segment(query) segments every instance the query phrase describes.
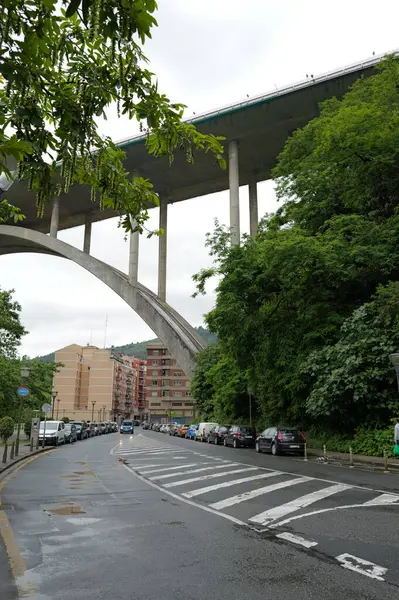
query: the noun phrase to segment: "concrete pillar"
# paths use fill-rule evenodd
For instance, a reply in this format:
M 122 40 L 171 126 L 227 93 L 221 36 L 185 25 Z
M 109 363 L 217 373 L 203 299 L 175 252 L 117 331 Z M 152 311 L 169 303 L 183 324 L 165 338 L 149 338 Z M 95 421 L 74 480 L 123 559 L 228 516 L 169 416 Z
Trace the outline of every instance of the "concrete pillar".
M 59 197 L 54 197 L 53 200 L 51 217 L 50 230 L 50 236 L 56 238 L 57 238 L 58 229 L 59 225 Z
M 138 280 L 138 274 L 139 252 L 139 239 L 140 233 L 137 231 L 130 233 L 129 261 L 129 283 L 132 285 L 136 285 Z M 132 228 L 136 227 L 137 222 L 130 217 Z
M 83 251 L 88 254 L 90 254 L 91 239 L 92 225 L 91 215 L 86 215 L 85 219 L 84 240 L 83 247 Z
M 230 218 L 231 240 L 232 245 L 239 245 L 240 241 L 240 225 L 239 202 L 239 173 L 238 150 L 237 142 L 233 140 L 229 144 L 228 150 L 229 160 L 229 179 L 230 201 Z
M 254 179 L 253 181 L 249 183 L 249 206 L 250 228 L 250 233 L 251 237 L 255 237 L 257 235 L 258 225 L 258 206 L 257 187 L 257 183 Z
M 167 264 L 167 219 L 168 197 L 160 197 L 160 205 L 159 228 L 163 230 L 163 235 L 159 237 L 159 247 L 158 270 L 158 295 L 162 301 L 166 301 L 166 286 Z

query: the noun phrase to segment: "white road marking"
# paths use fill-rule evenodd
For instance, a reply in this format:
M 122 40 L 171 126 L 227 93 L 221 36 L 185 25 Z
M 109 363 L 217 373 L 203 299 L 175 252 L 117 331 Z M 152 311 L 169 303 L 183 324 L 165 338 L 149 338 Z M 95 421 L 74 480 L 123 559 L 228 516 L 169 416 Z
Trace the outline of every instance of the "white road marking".
M 243 526 L 248 527 L 248 523 L 247 523 L 227 514 L 218 512 L 206 506 L 198 504 L 195 502 L 188 499 L 182 498 L 182 496 L 174 493 L 170 491 L 166 490 L 161 486 L 153 482 L 146 479 L 132 469 L 127 465 L 121 463 L 121 466 L 127 470 L 143 482 L 152 487 L 165 494 L 167 494 L 177 500 L 184 502 L 189 505 L 198 508 L 215 515 L 221 516 L 234 523 Z
M 288 514 L 295 512 L 318 501 L 351 488 L 351 486 L 344 484 L 338 484 L 308 494 L 281 505 L 260 513 L 249 519 L 250 522 L 266 526 L 271 522 L 281 518 Z
M 244 468 L 236 469 L 231 471 L 214 473 L 206 475 L 188 479 L 181 480 L 165 484 L 165 487 L 169 488 L 170 487 L 175 487 L 181 485 L 198 481 L 202 481 L 204 480 L 227 476 L 227 475 L 240 473 L 245 472 L 252 470 L 257 470 L 257 467 L 250 468 L 246 467 Z
M 300 536 L 292 534 L 288 532 L 284 532 L 276 535 L 277 538 L 283 539 L 302 546 L 306 548 L 310 548 L 318 545 L 318 542 L 311 541 L 307 540 Z
M 224 469 L 228 467 L 238 466 L 238 463 L 232 463 L 229 465 L 219 465 L 215 466 L 215 465 L 204 467 L 187 471 L 175 472 L 175 473 L 158 476 L 156 475 L 150 478 L 151 480 L 160 479 L 165 479 L 178 476 L 183 476 L 195 473 L 212 470 L 219 469 Z M 215 474 L 220 477 L 226 475 L 230 473 L 234 473 L 237 471 L 228 471 L 224 472 Z M 201 477 L 192 478 L 188 480 L 182 480 L 181 479 L 182 483 L 189 481 L 194 481 L 201 480 Z M 245 468 L 239 471 L 244 471 L 248 469 Z M 203 476 L 204 478 L 208 478 L 208 476 Z M 256 467 L 252 468 L 256 470 Z
M 325 513 L 356 508 L 360 508 L 376 506 L 381 505 L 377 502 L 375 505 L 372 500 L 365 503 L 360 503 L 348 505 L 344 505 L 320 509 L 299 515 L 294 516 L 279 522 L 275 523 L 269 525 L 270 528 L 274 528 L 286 525 L 296 520 L 305 518 Z M 363 488 L 363 491 L 370 491 L 369 489 Z M 360 489 L 356 486 L 354 486 L 355 489 Z
M 371 562 L 354 556 L 347 553 L 345 553 L 336 557 L 336 560 L 345 568 L 356 572 L 371 578 L 381 581 L 385 581 L 383 575 L 385 575 L 388 569 L 375 564 Z
M 145 467 L 143 468 L 149 468 L 162 466 L 162 464 L 160 463 L 153 463 L 155 464 L 144 465 L 146 466 L 142 465 L 143 466 Z
M 208 486 L 187 492 L 182 494 L 184 496 L 188 498 L 194 497 L 203 494 L 222 488 L 229 487 L 243 483 L 253 481 L 255 480 L 268 478 L 273 476 L 282 475 L 282 473 L 278 471 L 276 471 L 269 473 L 265 473 L 249 476 L 250 477 L 241 478 Z
M 368 501 L 363 504 L 363 506 L 374 506 L 392 504 L 399 502 L 399 495 L 391 494 L 382 494 L 382 495 L 372 500 Z
M 211 503 L 210 507 L 216 510 L 221 510 L 225 508 L 251 499 L 265 494 L 270 493 L 276 490 L 292 486 L 310 481 L 313 478 L 309 477 L 302 477 L 282 482 L 240 494 L 212 504 Z
M 155 469 L 142 471 L 139 472 L 143 475 L 150 474 L 157 472 L 161 472 L 175 470 L 183 467 L 183 466 L 187 468 L 189 467 L 196 466 L 199 464 L 197 463 L 189 463 L 191 464 L 180 465 L 172 467 L 165 467 L 164 465 L 160 465 L 164 468 L 158 469 L 159 468 Z M 147 468 L 147 466 L 144 467 Z

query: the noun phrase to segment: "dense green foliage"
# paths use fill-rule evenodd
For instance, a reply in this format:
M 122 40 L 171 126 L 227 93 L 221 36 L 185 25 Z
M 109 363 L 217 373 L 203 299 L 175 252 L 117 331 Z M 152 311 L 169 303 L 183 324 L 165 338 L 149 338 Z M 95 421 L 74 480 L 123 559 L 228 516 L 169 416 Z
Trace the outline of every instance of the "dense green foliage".
M 6 416 L 0 419 L 0 438 L 3 443 L 6 443 L 7 441 L 12 435 L 14 431 L 14 423 L 13 419 L 7 416 Z
M 159 202 L 150 182 L 142 177 L 134 177 L 126 171 L 124 164 L 125 153 L 108 138 L 104 139 L 98 131 L 98 120 L 105 117 L 110 104 L 116 103 L 118 116 L 122 114 L 139 122 L 141 131 L 145 134 L 148 153 L 157 156 L 167 156 L 171 162 L 175 151 L 184 151 L 188 162 L 193 162 L 196 149 L 208 152 L 223 166 L 222 147 L 216 137 L 198 132 L 192 124 L 181 122 L 184 106 L 170 102 L 166 96 L 160 93 L 154 76 L 146 67 L 147 60 L 141 49 L 157 24 L 154 16 L 157 6 L 156 0 L 135 0 L 116 2 L 112 0 L 23 0 L 7 0 L 0 12 L 0 173 L 12 178 L 10 158 L 18 164 L 15 177 L 28 180 L 29 188 L 36 193 L 39 217 L 43 212 L 45 202 L 68 191 L 73 183 L 83 183 L 91 187 L 93 201 L 98 201 L 101 208 L 113 209 L 123 216 L 124 229 L 131 229 L 130 215 L 135 218 L 141 232 L 143 223 L 148 217 L 147 208 Z M 3 201 L 0 205 L 0 222 L 10 219 L 18 220 L 23 217 L 18 210 Z
M 18 412 L 19 400 L 17 389 L 21 382 L 21 365 L 30 366 L 30 374 L 27 383 L 31 393 L 24 401 L 24 420 L 31 417 L 34 409 L 40 409 L 43 403 L 51 401 L 51 393 L 53 376 L 58 366 L 53 362 L 44 363 L 38 359 L 30 360 L 25 357 L 21 360 L 15 356 L 21 339 L 26 332 L 20 322 L 20 305 L 12 298 L 13 291 L 0 291 L 0 417 L 7 416 L 16 418 Z
M 221 275 L 215 308 L 206 316 L 206 323 L 219 339 L 217 347 L 199 358 L 192 389 L 197 403 L 208 414 L 248 418 L 249 392 L 253 395 L 261 424 L 297 424 L 303 427 L 317 427 L 351 437 L 359 426 L 386 429 L 399 411 L 395 374 L 388 355 L 399 349 L 399 217 L 398 213 L 399 83 L 399 62 L 388 58 L 373 77 L 359 80 L 341 101 L 334 99 L 322 104 L 320 115 L 287 141 L 274 172 L 281 206 L 276 214 L 263 218 L 256 240 L 244 237 L 241 247 L 230 247 L 228 231 L 217 223 L 215 232 L 206 239 L 216 265 L 195 275 L 199 293 L 204 292 L 206 280 L 214 274 Z M 362 440 L 368 435 L 358 433 Z
M 133 342 L 118 346 L 112 346 L 108 349 L 117 354 L 121 354 L 129 356 L 133 356 L 139 358 L 146 359 L 147 355 L 146 350 L 148 344 L 161 341 L 157 338 L 138 342 Z M 215 344 L 217 341 L 217 336 L 201 326 L 195 328 L 199 334 L 203 337 L 208 344 Z M 43 362 L 50 362 L 55 360 L 55 353 L 50 353 L 48 354 L 37 358 Z

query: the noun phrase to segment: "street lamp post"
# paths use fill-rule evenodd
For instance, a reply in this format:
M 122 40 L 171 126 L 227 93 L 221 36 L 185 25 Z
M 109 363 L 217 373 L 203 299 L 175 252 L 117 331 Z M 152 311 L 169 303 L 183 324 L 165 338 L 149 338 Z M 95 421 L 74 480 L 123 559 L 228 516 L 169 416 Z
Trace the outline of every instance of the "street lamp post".
M 94 409 L 96 402 L 95 400 L 91 402 L 92 404 L 92 411 L 91 420 L 93 423 L 94 419 Z
M 58 392 L 53 390 L 52 393 L 52 419 L 54 419 L 54 410 L 56 398 L 58 394 Z
M 21 425 L 22 414 L 23 404 L 23 397 L 24 396 L 20 395 L 18 415 L 17 435 L 16 439 L 15 448 L 15 456 L 18 456 L 19 450 L 20 433 Z M 20 371 L 21 379 L 21 383 L 24 384 L 29 377 L 31 369 L 27 366 L 21 366 Z
M 56 420 L 58 420 L 59 416 L 59 411 L 60 399 L 58 396 L 57 401 L 57 407 Z
M 106 407 L 104 404 L 102 408 L 103 410 L 103 421 L 105 421 Z

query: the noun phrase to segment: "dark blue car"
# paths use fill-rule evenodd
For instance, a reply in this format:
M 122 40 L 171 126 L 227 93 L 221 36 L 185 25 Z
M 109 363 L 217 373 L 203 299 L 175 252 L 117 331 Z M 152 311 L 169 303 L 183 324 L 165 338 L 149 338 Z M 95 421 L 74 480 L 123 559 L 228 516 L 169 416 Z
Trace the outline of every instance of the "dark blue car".
M 126 433 L 134 434 L 134 425 L 132 420 L 125 420 L 121 423 L 120 428 L 120 432 L 121 434 Z

